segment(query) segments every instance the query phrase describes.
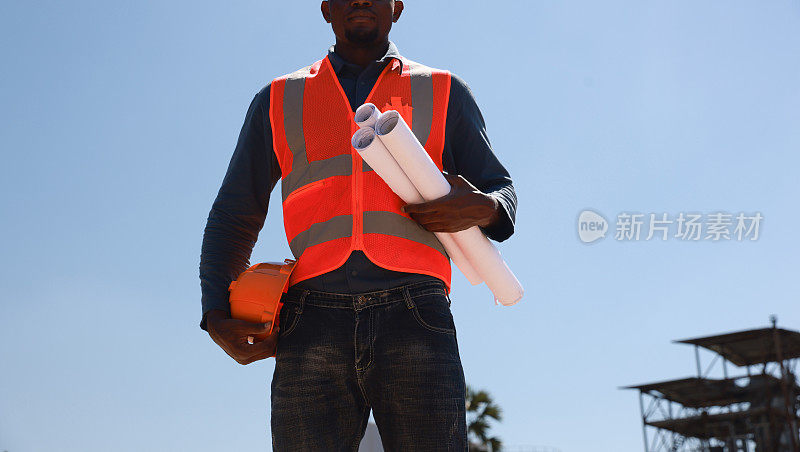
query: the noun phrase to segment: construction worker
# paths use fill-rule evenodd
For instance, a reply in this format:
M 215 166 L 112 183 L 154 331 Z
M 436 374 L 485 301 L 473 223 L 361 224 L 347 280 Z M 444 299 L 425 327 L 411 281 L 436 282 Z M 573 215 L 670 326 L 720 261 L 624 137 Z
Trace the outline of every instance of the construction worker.
M 487 138 L 483 118 L 467 85 L 458 76 L 405 59 L 388 37 L 405 8 L 401 0 L 322 0 L 320 11 L 335 33 L 335 43 L 321 61 L 270 82 L 254 96 L 224 180 L 206 222 L 200 266 L 203 316 L 201 326 L 221 348 L 241 365 L 275 355 L 276 361 L 271 387 L 272 448 L 283 451 L 356 451 L 372 410 L 385 450 L 467 450 L 465 383 L 450 306 L 450 262 L 433 232 L 454 232 L 478 225 L 489 238 L 502 242 L 513 234 L 517 198 L 509 174 L 494 155 Z M 439 200 L 406 206 L 360 158 L 350 143 L 355 109 L 368 101 L 384 110 L 397 108 L 451 184 L 451 193 Z M 273 334 L 250 345 L 247 337 L 268 331 L 270 326 L 230 318 L 227 285 L 248 267 L 250 255 L 266 217 L 269 195 L 279 179 L 282 187 L 284 222 L 289 243 L 297 262 Z

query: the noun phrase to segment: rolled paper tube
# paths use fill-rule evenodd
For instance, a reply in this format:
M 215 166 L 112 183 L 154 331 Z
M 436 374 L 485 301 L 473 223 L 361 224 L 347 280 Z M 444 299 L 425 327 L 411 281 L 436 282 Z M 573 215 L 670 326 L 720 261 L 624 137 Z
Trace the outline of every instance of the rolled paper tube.
M 425 200 L 430 201 L 440 198 L 448 194 L 451 187 L 399 113 L 392 110 L 380 115 L 375 128 L 378 137 Z M 524 291 L 521 284 L 506 264 L 497 249 L 476 225 L 470 228 L 453 234 L 453 238 L 470 263 L 493 293 L 495 301 L 507 306 L 515 304 L 522 298 Z
M 372 169 L 385 181 L 392 191 L 400 197 L 405 203 L 422 203 L 424 199 L 382 143 L 377 139 L 374 130 L 370 127 L 357 130 L 352 138 L 352 145 Z M 450 234 L 436 232 L 435 236 L 442 243 L 450 258 L 461 271 L 472 285 L 476 285 L 482 282 L 478 274 L 466 258 Z
M 377 121 L 381 114 L 380 110 L 372 103 L 365 103 L 356 110 L 354 120 L 357 125 L 361 128 L 374 128 Z

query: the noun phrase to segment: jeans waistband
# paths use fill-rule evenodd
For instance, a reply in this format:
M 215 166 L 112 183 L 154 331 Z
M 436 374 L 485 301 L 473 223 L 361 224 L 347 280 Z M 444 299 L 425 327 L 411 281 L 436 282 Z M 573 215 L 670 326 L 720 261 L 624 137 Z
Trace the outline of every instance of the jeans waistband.
M 367 307 L 399 302 L 410 303 L 409 298 L 439 294 L 447 297 L 447 290 L 444 282 L 436 280 L 409 284 L 384 290 L 352 294 L 334 293 L 315 291 L 290 287 L 287 292 L 282 298 L 281 302 L 321 307 L 349 309 L 361 309 Z

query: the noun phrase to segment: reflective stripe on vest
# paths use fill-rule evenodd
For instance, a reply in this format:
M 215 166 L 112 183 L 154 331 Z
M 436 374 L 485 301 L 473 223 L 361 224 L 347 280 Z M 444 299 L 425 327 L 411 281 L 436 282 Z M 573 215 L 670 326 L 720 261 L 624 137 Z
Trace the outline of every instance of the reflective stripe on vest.
M 323 243 L 327 241 L 350 236 L 353 228 L 352 215 L 341 215 L 335 216 L 324 222 L 314 224 L 304 231 L 295 236 L 289 243 L 290 248 L 294 256 L 299 257 L 306 248 Z
M 418 223 L 401 215 L 396 214 L 392 212 L 380 211 L 367 211 L 363 213 L 364 224 L 364 233 L 378 233 L 403 238 L 427 245 L 435 249 L 447 257 L 446 251 L 435 235 L 421 227 Z
M 427 143 L 431 131 L 433 119 L 433 86 L 432 73 L 430 68 L 417 64 L 411 63 L 410 67 L 411 73 L 411 80 L 410 80 L 414 110 L 412 117 L 412 131 L 423 146 Z
M 446 250 L 434 235 L 422 228 L 418 223 L 405 217 L 392 212 L 376 211 L 368 211 L 363 213 L 364 223 L 364 233 L 378 233 L 403 238 L 427 245 L 447 256 Z M 294 256 L 300 256 L 306 248 L 331 240 L 350 236 L 353 228 L 351 215 L 342 215 L 334 217 L 327 221 L 315 224 L 293 238 L 289 244 Z
M 293 155 L 291 172 L 282 181 L 282 192 L 283 202 L 294 191 L 310 183 L 334 176 L 347 176 L 352 174 L 352 155 L 338 155 L 328 159 L 309 162 L 306 153 L 305 138 L 303 132 L 303 101 L 305 78 L 309 75 L 311 65 L 288 76 L 285 84 L 283 104 L 284 128 L 289 149 Z

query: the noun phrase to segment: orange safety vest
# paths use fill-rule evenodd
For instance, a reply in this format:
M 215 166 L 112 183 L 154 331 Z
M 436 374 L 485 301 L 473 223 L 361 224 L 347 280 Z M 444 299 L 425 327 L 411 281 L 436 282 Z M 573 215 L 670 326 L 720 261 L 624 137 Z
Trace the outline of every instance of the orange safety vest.
M 351 144 L 351 137 L 358 127 L 354 122 L 354 113 L 327 57 L 311 65 L 273 80 L 270 89 L 270 118 L 273 134 L 273 146 L 282 171 L 281 189 L 285 231 L 290 248 L 297 261 L 289 285 L 326 273 L 343 265 L 353 250 L 362 250 L 375 265 L 391 270 L 431 275 L 444 281 L 449 292 L 451 276 L 450 262 L 445 250 L 434 234 L 424 229 L 399 208 L 405 204 L 361 158 Z M 411 61 L 393 59 L 382 72 L 366 102 L 373 103 L 382 111 L 398 110 L 441 171 L 447 109 L 451 81 L 449 72 L 433 69 Z

